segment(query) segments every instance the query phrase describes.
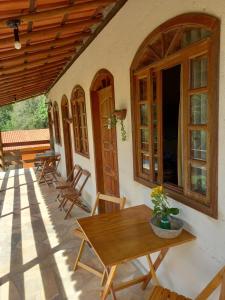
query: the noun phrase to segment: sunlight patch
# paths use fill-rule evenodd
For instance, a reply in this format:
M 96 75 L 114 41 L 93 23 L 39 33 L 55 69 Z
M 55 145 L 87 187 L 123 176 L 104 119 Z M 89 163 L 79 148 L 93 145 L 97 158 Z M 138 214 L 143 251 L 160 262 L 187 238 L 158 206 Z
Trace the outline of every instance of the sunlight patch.
M 0 219 L 0 229 L 1 227 L 0 234 L 0 277 L 1 277 L 9 273 L 10 272 L 11 254 L 11 244 L 12 226 L 12 222 L 13 218 L 12 214 L 11 214 Z
M 41 272 L 40 274 L 40 269 L 39 265 L 35 265 L 35 266 L 24 273 L 24 282 L 25 296 L 25 300 L 36 299 L 45 299 L 45 295 L 43 286 L 42 281 Z

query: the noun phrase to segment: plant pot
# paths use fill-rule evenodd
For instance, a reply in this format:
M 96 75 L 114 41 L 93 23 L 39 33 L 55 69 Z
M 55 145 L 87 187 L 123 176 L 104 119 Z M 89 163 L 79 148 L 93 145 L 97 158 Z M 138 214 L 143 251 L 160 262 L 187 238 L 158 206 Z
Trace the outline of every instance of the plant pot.
M 116 110 L 115 109 L 114 114 L 117 118 L 117 119 L 121 120 L 125 120 L 127 112 L 127 110 L 125 109 L 121 109 L 123 110 Z
M 161 218 L 156 216 L 152 218 L 151 217 L 150 224 L 154 233 L 161 238 L 170 239 L 175 238 L 181 234 L 184 225 L 182 220 L 178 218 L 174 217 L 170 217 L 170 228 L 172 229 L 164 229 L 160 227 L 160 224 Z

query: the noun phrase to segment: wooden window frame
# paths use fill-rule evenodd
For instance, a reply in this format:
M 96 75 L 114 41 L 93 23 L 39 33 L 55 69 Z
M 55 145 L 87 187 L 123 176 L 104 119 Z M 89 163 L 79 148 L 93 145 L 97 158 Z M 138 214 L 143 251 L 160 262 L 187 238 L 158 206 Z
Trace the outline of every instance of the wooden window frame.
M 82 87 L 77 85 L 73 90 L 71 98 L 71 107 L 73 124 L 73 128 L 74 142 L 75 152 L 87 158 L 89 158 L 89 151 L 88 134 L 87 119 L 86 110 L 85 93 Z
M 135 56 L 130 70 L 131 80 L 131 100 L 133 135 L 134 178 L 134 180 L 142 184 L 151 188 L 162 183 L 169 196 L 185 204 L 214 218 L 218 217 L 218 152 L 218 77 L 220 23 L 217 18 L 203 14 L 192 13 L 178 16 L 164 23 L 154 30 L 145 40 L 138 50 Z M 182 133 L 184 138 L 183 154 L 184 176 L 184 184 L 183 188 L 171 185 L 163 184 L 163 165 L 162 125 L 162 93 L 161 78 L 162 70 L 175 66 L 181 64 L 181 69 L 182 79 L 181 84 L 183 120 L 182 121 L 183 129 Z M 190 62 L 193 58 L 202 56 L 207 55 L 209 67 L 208 68 L 208 84 L 207 89 L 208 95 L 208 125 L 200 127 L 204 127 L 208 134 L 207 143 L 207 157 L 206 161 L 207 177 L 207 197 L 201 197 L 199 193 L 190 192 L 190 166 L 191 161 L 190 154 L 190 126 L 190 102 L 189 98 L 192 93 L 199 93 L 204 92 L 206 88 L 199 88 L 192 91 L 189 87 Z M 153 72 L 158 80 L 157 89 L 157 109 L 159 110 L 157 114 L 157 140 L 158 162 L 158 175 L 157 179 L 154 178 L 153 161 L 153 141 L 152 134 L 153 130 L 151 120 L 149 124 L 150 139 L 149 143 L 150 171 L 148 175 L 144 174 L 140 170 L 140 139 L 138 131 L 140 130 L 138 116 L 140 112 L 137 108 L 138 102 L 137 81 L 142 76 L 147 78 L 147 83 L 149 97 L 148 104 L 150 108 L 149 115 L 152 119 L 152 99 L 151 78 Z M 211 31 L 211 36 L 202 39 L 176 51 L 168 53 L 160 59 L 155 52 L 151 52 L 155 55 L 156 61 L 143 65 L 143 57 L 147 47 L 151 48 L 151 42 L 160 36 L 163 41 L 165 31 L 166 32 L 177 27 L 185 29 L 185 26 L 201 27 L 206 28 Z
M 60 126 L 59 109 L 58 103 L 55 101 L 53 105 L 53 117 L 54 129 L 55 139 L 55 143 L 61 145 L 61 141 Z

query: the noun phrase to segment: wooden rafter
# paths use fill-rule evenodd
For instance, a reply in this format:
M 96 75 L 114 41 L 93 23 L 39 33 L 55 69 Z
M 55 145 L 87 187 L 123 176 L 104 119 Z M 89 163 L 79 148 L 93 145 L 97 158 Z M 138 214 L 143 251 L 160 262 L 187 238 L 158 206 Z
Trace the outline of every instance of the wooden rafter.
M 1 60 L 0 63 L 0 69 L 4 70 L 4 68 L 6 68 L 10 66 L 13 66 L 23 64 L 26 60 L 26 62 L 38 60 L 44 58 L 51 57 L 65 53 L 70 53 L 75 54 L 76 51 L 74 50 L 76 49 L 74 45 L 68 45 L 70 46 L 65 46 L 58 49 L 53 50 L 55 51 L 49 50 L 45 50 L 37 52 L 33 54 L 26 54 L 22 55 L 19 57 Z
M 74 54 L 73 50 L 72 52 L 60 54 L 50 58 L 43 59 L 39 59 L 34 62 L 26 63 L 18 66 L 14 66 L 6 68 L 0 70 L 0 76 L 6 74 L 10 74 L 15 73 L 19 71 L 31 69 L 42 65 L 55 62 L 64 60 L 69 57 L 70 57 Z
M 45 42 L 41 42 L 24 47 L 23 47 L 15 52 L 15 49 L 11 49 L 3 51 L 0 51 L 0 56 L 1 60 L 6 58 L 13 57 L 18 57 L 27 53 L 33 53 L 46 50 L 60 49 L 62 47 L 72 45 L 77 46 L 82 45 L 83 42 L 81 40 L 77 40 L 77 36 L 76 35 L 68 38 L 63 38 L 51 41 Z
M 26 15 L 20 15 L 15 17 L 20 19 L 21 23 L 27 23 L 31 21 L 33 22 L 47 19 L 52 17 L 63 16 L 64 14 L 68 14 L 78 12 L 82 12 L 86 10 L 96 9 L 98 6 L 103 7 L 116 2 L 116 0 L 98 0 L 94 1 L 87 1 L 84 3 L 80 3 L 65 7 L 48 10 L 41 12 L 34 13 L 30 13 Z M 9 18 L 0 20 L 0 26 L 4 26 L 7 27 L 6 23 L 8 19 Z M 11 2 L 11 6 L 10 8 L 12 9 L 14 2 L 18 2 L 18 0 L 14 0 L 16 1 L 5 1 L 10 3 Z M 2 4 L 0 7 L 3 6 Z
M 20 36 L 20 40 L 22 44 L 25 44 L 28 39 L 31 40 L 40 40 L 38 39 L 44 40 L 44 41 L 49 39 L 49 37 L 50 37 L 54 38 L 57 34 L 66 35 L 64 34 L 69 34 L 73 35 L 77 33 L 77 37 L 76 35 L 77 40 L 82 39 L 89 36 L 91 34 L 87 32 L 79 33 L 79 27 L 76 26 L 87 27 L 88 27 L 96 23 L 96 20 L 93 19 L 93 20 L 86 21 L 88 20 L 83 21 L 79 21 L 79 25 L 77 25 L 77 23 L 72 25 L 72 24 L 65 25 L 59 28 L 58 27 L 54 28 L 51 28 L 47 30 L 42 30 L 34 31 L 30 33 L 21 34 Z M 14 41 L 14 37 L 8 37 L 6 38 L 0 38 L 0 48 L 9 47 L 13 45 Z
M 12 102 L 26 98 L 46 92 L 79 54 L 85 49 L 90 42 L 122 6 L 128 0 L 89 0 L 77 1 L 71 0 L 59 2 L 50 0 L 43 1 L 31 0 L 4 0 L 0 2 L 0 105 Z M 20 19 L 19 32 L 22 47 L 18 50 L 14 49 L 14 41 L 13 30 L 7 27 L 7 21 L 11 19 Z

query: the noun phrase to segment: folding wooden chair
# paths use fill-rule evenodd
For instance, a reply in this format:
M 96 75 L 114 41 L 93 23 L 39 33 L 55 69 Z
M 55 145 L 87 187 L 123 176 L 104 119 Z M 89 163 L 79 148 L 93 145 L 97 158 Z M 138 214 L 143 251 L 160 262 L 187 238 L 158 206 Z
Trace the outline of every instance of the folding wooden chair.
M 203 290 L 195 299 L 196 300 L 207 300 L 210 295 L 221 285 L 220 295 L 219 300 L 225 300 L 225 267 L 223 267 L 210 282 Z M 182 295 L 178 295 L 178 294 L 160 286 L 155 286 L 152 291 L 149 300 L 189 300 L 191 299 Z
M 79 177 L 76 181 L 73 187 L 66 189 L 65 193 L 64 191 L 63 194 L 63 199 L 60 204 L 59 207 L 59 208 L 63 208 L 65 211 L 65 205 L 69 202 L 71 203 L 69 208 L 66 213 L 65 218 L 65 219 L 69 216 L 71 211 L 74 206 L 75 205 L 79 207 L 85 211 L 90 213 L 90 210 L 80 197 L 83 189 L 87 181 L 90 176 L 91 175 L 89 171 L 85 170 L 82 170 Z
M 57 176 L 57 170 L 61 157 L 61 155 L 56 155 L 58 156 L 50 157 L 45 160 L 42 171 L 41 172 L 38 183 L 44 183 L 44 182 L 48 184 L 49 185 L 53 183 L 53 180 L 58 181 Z
M 72 170 L 68 176 L 66 180 L 66 182 L 55 182 L 54 185 L 56 189 L 58 192 L 58 194 L 56 198 L 56 201 L 60 201 L 60 203 L 61 203 L 63 197 L 63 193 L 67 192 L 65 191 L 75 186 L 80 177 L 82 172 L 82 168 L 77 164 L 75 164 Z M 60 200 L 61 198 L 61 201 Z
M 102 272 L 99 271 L 90 266 L 85 264 L 80 261 L 85 245 L 88 241 L 80 228 L 76 228 L 74 231 L 75 236 L 76 236 L 82 239 L 81 245 L 74 266 L 74 271 L 79 267 L 80 267 L 90 272 L 99 277 L 101 277 L 101 284 L 103 285 L 108 274 L 109 270 L 105 270 Z M 118 204 L 118 207 L 120 210 L 124 208 L 126 202 L 126 198 L 124 197 L 121 198 L 113 196 L 106 195 L 98 193 L 91 214 L 92 216 L 96 214 L 99 206 L 100 201 L 105 201 Z M 115 295 L 112 288 L 111 290 L 111 294 L 112 292 L 113 299 L 115 299 Z

